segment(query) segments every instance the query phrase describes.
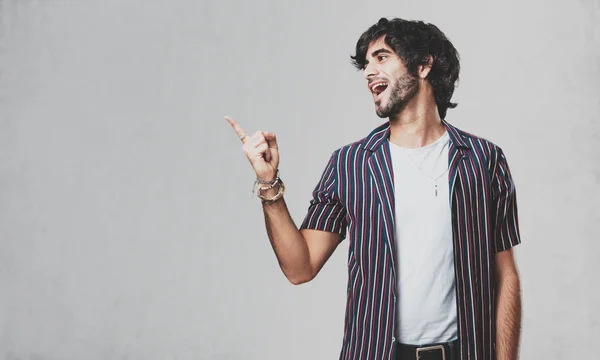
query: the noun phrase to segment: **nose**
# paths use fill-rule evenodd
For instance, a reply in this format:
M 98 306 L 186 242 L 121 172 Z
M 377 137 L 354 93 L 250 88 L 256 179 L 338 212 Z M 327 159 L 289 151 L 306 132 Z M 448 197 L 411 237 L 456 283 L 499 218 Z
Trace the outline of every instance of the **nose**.
M 371 63 L 367 63 L 369 64 L 366 64 L 364 69 L 363 72 L 364 77 L 368 80 L 372 77 L 377 75 L 378 71 L 377 70 L 376 64 Z

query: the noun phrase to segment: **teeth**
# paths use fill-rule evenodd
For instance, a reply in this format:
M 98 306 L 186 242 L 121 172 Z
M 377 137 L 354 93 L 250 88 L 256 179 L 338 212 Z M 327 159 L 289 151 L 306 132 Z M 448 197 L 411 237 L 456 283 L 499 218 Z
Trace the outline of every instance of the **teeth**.
M 375 85 L 372 88 L 373 92 L 377 87 L 382 86 L 387 86 L 387 83 L 379 83 Z

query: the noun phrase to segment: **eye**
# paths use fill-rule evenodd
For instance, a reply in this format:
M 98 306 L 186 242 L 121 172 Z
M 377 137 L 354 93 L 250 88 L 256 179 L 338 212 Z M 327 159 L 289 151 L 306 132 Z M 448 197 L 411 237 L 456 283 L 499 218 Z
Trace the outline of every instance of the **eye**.
M 378 55 L 378 59 L 380 62 L 385 60 L 385 58 L 386 60 L 388 56 L 386 55 Z

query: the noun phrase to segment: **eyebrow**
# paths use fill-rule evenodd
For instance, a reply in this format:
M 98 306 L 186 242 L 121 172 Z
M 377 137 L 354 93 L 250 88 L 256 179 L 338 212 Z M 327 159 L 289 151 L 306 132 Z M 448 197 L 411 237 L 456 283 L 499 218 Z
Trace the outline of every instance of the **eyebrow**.
M 392 54 L 392 52 L 384 48 L 381 48 L 372 52 L 371 57 L 375 57 L 380 54 L 383 53 L 388 54 Z

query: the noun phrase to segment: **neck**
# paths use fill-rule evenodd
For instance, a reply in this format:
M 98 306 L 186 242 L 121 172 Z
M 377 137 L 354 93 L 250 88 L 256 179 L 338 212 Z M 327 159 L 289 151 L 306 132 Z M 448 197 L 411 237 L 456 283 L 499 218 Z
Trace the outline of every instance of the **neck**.
M 416 148 L 425 146 L 433 142 L 443 135 L 445 128 L 438 113 L 437 107 L 431 96 L 418 93 L 406 106 L 400 113 L 390 118 L 390 141 L 402 147 L 411 148 Z

